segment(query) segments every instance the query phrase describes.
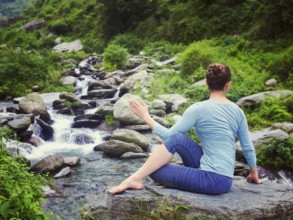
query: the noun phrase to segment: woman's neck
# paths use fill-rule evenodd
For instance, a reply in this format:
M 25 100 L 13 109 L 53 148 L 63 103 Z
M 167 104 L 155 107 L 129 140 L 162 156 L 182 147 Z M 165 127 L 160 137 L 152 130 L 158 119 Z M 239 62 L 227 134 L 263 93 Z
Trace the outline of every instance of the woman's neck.
M 214 90 L 216 91 L 211 91 L 210 94 L 209 100 L 217 102 L 229 102 L 231 101 L 227 99 L 226 96 L 226 92 L 223 90 Z

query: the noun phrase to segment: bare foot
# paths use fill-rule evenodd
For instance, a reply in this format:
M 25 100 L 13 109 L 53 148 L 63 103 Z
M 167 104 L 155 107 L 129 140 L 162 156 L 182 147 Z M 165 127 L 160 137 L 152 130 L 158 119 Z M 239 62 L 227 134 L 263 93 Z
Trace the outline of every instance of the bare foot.
M 143 184 L 141 179 L 136 178 L 132 175 L 119 184 L 118 186 L 114 187 L 108 191 L 109 193 L 113 195 L 113 194 L 117 194 L 122 192 L 127 189 L 132 189 L 139 190 L 143 188 Z

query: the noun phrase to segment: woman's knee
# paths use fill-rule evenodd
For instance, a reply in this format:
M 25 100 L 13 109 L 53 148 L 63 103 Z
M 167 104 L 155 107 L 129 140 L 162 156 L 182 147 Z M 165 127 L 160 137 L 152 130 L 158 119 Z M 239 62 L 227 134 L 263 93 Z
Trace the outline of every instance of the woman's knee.
M 176 150 L 175 146 L 182 144 L 183 140 L 187 138 L 187 136 L 181 133 L 176 133 L 172 135 L 164 142 L 164 144 L 168 150 L 169 152 L 174 154 Z

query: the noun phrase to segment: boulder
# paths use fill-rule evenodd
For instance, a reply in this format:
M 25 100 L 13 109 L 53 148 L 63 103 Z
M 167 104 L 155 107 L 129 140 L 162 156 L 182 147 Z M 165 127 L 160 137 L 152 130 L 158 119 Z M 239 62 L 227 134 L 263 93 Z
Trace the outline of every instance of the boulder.
M 165 117 L 166 113 L 165 110 L 161 109 L 152 109 L 149 111 L 151 115 L 155 115 L 159 117 Z
M 263 148 L 264 147 L 268 144 L 273 142 L 277 140 L 284 140 L 288 138 L 289 136 L 287 133 L 282 130 L 278 129 L 273 130 L 270 128 L 266 128 L 261 130 L 253 132 L 250 133 L 251 140 L 255 148 L 256 155 L 257 154 L 259 154 Z M 239 142 L 237 142 L 237 149 L 236 154 L 237 152 L 237 158 L 244 158 L 243 152 Z
M 76 40 L 72 42 L 65 42 L 58 44 L 57 45 L 53 47 L 53 50 L 57 52 L 67 52 L 78 51 L 83 49 L 83 45 L 82 45 L 80 40 L 78 40 L 80 39 Z
M 293 214 L 293 190 L 285 185 L 274 182 L 265 182 L 264 184 L 256 185 L 249 184 L 244 177 L 235 176 L 232 188 L 230 192 L 225 194 L 214 196 L 187 192 L 165 187 L 151 183 L 145 185 L 144 189 L 140 190 L 127 190 L 122 194 L 112 196 L 101 190 L 86 197 L 86 204 L 85 208 L 91 217 L 100 219 L 111 220 L 141 219 L 141 216 L 146 216 L 146 219 L 153 219 L 154 215 L 162 218 L 163 213 L 168 213 L 172 212 L 172 219 L 237 219 L 241 220 L 254 219 L 289 219 Z M 110 184 L 109 188 L 113 187 Z
M 281 129 L 289 134 L 293 132 L 293 123 L 285 122 L 283 123 L 275 123 L 271 126 L 275 129 Z
M 141 153 L 143 152 L 141 148 L 137 145 L 133 143 L 127 143 L 122 141 L 116 140 L 111 140 L 98 145 L 93 149 L 96 150 L 95 148 L 100 149 L 107 155 L 110 157 L 119 157 L 123 154 L 127 152 Z
M 123 127 L 124 129 L 133 130 L 141 132 L 146 132 L 151 131 L 151 128 L 147 125 L 127 125 Z
M 203 80 L 198 81 L 191 85 L 191 88 L 194 88 L 200 86 L 205 86 L 206 84 L 206 79 L 201 79 Z
M 137 132 L 133 130 L 122 129 L 118 129 L 113 132 L 111 140 L 118 140 L 123 141 L 128 143 L 132 143 L 136 144 L 140 147 L 145 151 L 147 150 L 149 146 L 149 142 L 146 137 Z
M 144 102 L 143 101 L 141 97 L 134 95 L 130 94 L 126 94 L 120 98 L 114 105 L 114 109 L 113 114 L 116 119 L 127 125 L 131 125 L 136 124 L 134 125 L 140 124 L 144 124 L 144 121 L 134 114 L 129 105 L 129 101 L 132 100 L 134 100 L 140 103 Z
M 70 167 L 66 167 L 64 168 L 59 172 L 55 175 L 54 176 L 55 179 L 60 178 L 67 176 L 71 173 Z
M 101 89 L 99 90 L 92 90 L 88 92 L 88 97 L 92 99 L 93 98 L 102 99 L 113 98 L 115 94 L 117 91 L 117 89 Z
M 97 114 L 104 116 L 109 115 L 113 115 L 114 107 L 115 106 L 109 105 L 103 105 L 105 106 L 100 106 L 96 112 L 94 113 Z
M 64 165 L 71 166 L 75 166 L 79 164 L 80 162 L 80 158 L 78 157 L 67 157 L 65 158 L 64 159 Z
M 63 99 L 70 102 L 80 102 L 79 98 L 75 95 L 71 93 L 60 93 L 59 98 L 62 100 Z
M 45 21 L 43 20 L 38 20 L 40 21 L 34 20 L 32 21 L 31 21 L 27 23 L 16 30 L 24 29 L 27 32 L 31 32 L 35 30 L 40 29 L 44 27 L 45 27 Z
M 55 154 L 57 155 L 51 155 L 44 158 L 35 164 L 31 169 L 31 171 L 41 173 L 45 173 L 54 171 L 62 167 L 64 163 L 63 158 L 61 155 Z
M 37 136 L 33 134 L 28 141 L 28 143 L 29 143 L 37 147 L 45 143 L 44 140 Z
M 40 118 L 46 122 L 50 121 L 50 116 L 46 108 L 46 106 L 41 96 L 37 93 L 33 93 L 29 94 L 20 100 L 19 103 L 19 108 L 21 111 L 22 112 L 28 114 L 32 114 L 36 116 L 40 116 Z
M 178 94 L 165 94 L 163 95 L 159 95 L 159 98 L 164 101 L 173 103 L 172 107 L 172 111 L 175 112 L 177 112 L 178 111 L 180 107 L 185 105 L 187 101 L 187 99 Z
M 53 129 L 49 124 L 38 118 L 36 120 L 37 122 L 40 126 L 42 130 L 41 133 L 40 137 L 45 140 L 48 140 L 52 138 L 54 133 L 54 130 Z
M 164 101 L 157 99 L 156 99 L 152 101 L 151 104 L 151 108 L 154 109 L 163 109 L 165 112 L 166 108 L 166 103 Z
M 277 83 L 277 80 L 273 78 L 268 80 L 265 82 L 265 85 L 269 87 L 274 87 L 272 88 L 276 87 Z
M 88 91 L 103 89 L 113 89 L 112 85 L 111 85 L 108 83 L 104 81 L 93 81 L 95 82 L 91 82 L 88 87 Z
M 32 123 L 31 117 L 26 116 L 22 116 L 24 117 L 13 119 L 13 120 L 8 122 L 7 125 L 9 128 L 18 133 L 22 132 L 27 130 Z
M 161 117 L 155 116 L 157 115 L 152 115 L 152 118 L 157 122 L 162 125 L 166 127 L 168 127 L 170 123 L 169 122 L 169 121 Z
M 236 104 L 241 107 L 254 107 L 264 101 L 266 96 L 277 97 L 277 98 L 291 96 L 289 95 L 293 95 L 293 91 L 285 90 L 281 90 L 283 91 L 271 91 L 263 92 L 245 97 L 242 98 L 237 101 Z
M 120 158 L 123 159 L 131 159 L 146 158 L 147 156 L 147 154 L 143 153 L 135 153 L 131 152 L 127 152 L 123 154 L 122 154 Z
M 83 128 L 81 127 L 88 128 L 97 128 L 102 122 L 101 120 L 97 120 L 85 119 L 81 119 L 83 120 L 78 120 L 73 123 L 72 128 Z
M 67 77 L 63 77 L 62 80 L 63 85 L 71 85 L 75 86 L 77 82 L 77 79 L 75 77 L 71 76 L 65 76 Z

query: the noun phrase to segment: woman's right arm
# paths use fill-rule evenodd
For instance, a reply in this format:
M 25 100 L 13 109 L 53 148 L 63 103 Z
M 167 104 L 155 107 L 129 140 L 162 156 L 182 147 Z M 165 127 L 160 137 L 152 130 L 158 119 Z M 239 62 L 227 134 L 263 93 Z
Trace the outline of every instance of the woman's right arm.
M 179 121 L 170 128 L 169 129 L 161 125 L 153 120 L 149 114 L 147 107 L 144 103 L 140 104 L 135 101 L 130 101 L 130 106 L 134 113 L 145 121 L 150 127 L 154 132 L 156 134 L 162 138 L 164 140 L 171 136 L 173 134 L 177 132 L 181 133 L 185 133 L 191 129 L 194 126 L 197 119 L 197 115 L 195 112 L 196 108 L 195 104 L 189 107 L 184 113 L 181 120 Z

